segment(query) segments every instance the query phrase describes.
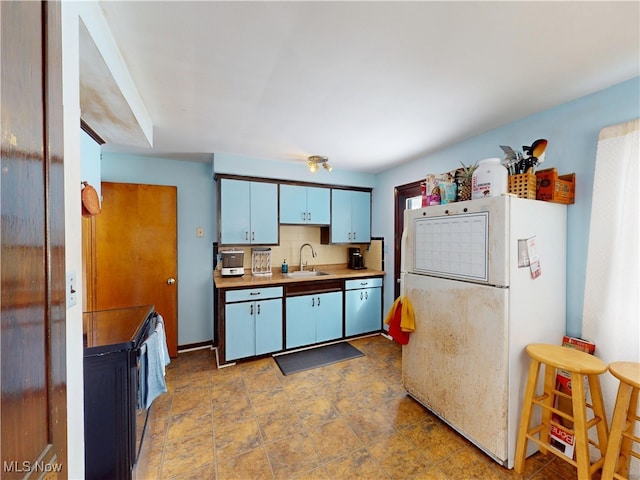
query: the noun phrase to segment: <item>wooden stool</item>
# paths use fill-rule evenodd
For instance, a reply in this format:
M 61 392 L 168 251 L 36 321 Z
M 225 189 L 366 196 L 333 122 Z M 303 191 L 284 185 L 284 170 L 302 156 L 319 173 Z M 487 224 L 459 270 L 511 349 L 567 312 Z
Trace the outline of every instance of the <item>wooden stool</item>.
M 620 382 L 615 406 L 612 419 L 609 440 L 602 475 L 602 480 L 621 479 L 627 479 L 631 455 L 640 459 L 640 454 L 632 449 L 633 442 L 640 443 L 640 438 L 633 435 L 634 427 L 640 420 L 637 412 L 638 394 L 640 387 L 640 363 L 628 362 L 614 362 L 609 365 L 608 369 Z
M 530 440 L 538 444 L 543 455 L 549 451 L 576 467 L 579 480 L 590 480 L 593 473 L 602 467 L 606 451 L 608 434 L 599 376 L 607 370 L 606 364 L 593 355 L 571 348 L 556 345 L 533 344 L 526 346 L 526 351 L 531 358 L 517 440 L 517 446 L 515 456 L 515 472 L 523 474 L 527 441 Z M 551 446 L 549 439 L 550 425 L 574 436 L 575 461 Z M 572 392 L 571 396 L 556 389 L 557 368 L 569 372 Z M 572 416 L 554 407 L 554 400 L 557 396 L 571 401 Z M 540 425 L 530 426 L 531 419 L 534 405 L 542 408 L 542 419 Z M 542 394 L 536 396 L 539 373 L 541 364 L 545 364 L 544 387 Z M 592 464 L 589 453 L 589 442 L 600 450 L 601 457 Z M 552 419 L 552 413 L 573 423 L 573 429 L 563 426 Z M 591 442 L 588 435 L 589 428 L 597 427 L 598 444 Z M 584 376 L 587 376 L 592 404 L 586 403 Z M 594 417 L 587 422 L 587 407 L 593 411 Z

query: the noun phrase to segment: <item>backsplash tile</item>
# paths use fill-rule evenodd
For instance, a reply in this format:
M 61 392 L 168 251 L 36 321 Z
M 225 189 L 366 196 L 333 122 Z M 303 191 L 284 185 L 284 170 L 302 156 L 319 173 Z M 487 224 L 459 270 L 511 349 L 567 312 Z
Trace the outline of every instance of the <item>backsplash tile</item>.
M 304 260 L 310 268 L 315 265 L 346 264 L 348 259 L 348 247 L 360 247 L 364 253 L 367 244 L 341 245 L 321 245 L 320 240 L 320 227 L 310 226 L 280 225 L 280 245 L 271 247 L 271 261 L 273 270 L 279 268 L 285 258 L 291 269 L 297 269 L 300 262 L 300 247 L 305 243 L 311 243 L 318 256 L 313 258 L 310 250 L 307 246 L 302 253 Z M 251 272 L 251 247 L 233 247 L 244 251 L 244 268 Z

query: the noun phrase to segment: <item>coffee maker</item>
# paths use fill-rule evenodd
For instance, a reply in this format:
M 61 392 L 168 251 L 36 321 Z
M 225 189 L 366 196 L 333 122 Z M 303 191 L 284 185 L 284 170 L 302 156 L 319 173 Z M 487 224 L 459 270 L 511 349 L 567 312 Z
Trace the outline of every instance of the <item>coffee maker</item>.
M 360 252 L 360 248 L 354 247 L 348 249 L 348 268 L 351 269 L 358 270 L 365 269 L 363 257 Z

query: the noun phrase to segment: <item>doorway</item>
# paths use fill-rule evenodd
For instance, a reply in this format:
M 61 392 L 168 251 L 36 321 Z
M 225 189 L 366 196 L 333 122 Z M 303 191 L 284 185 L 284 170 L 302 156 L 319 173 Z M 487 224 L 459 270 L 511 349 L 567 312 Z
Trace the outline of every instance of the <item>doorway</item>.
M 404 228 L 404 210 L 411 209 L 421 208 L 422 204 L 421 197 L 421 189 L 422 181 L 417 181 L 411 183 L 395 187 L 394 194 L 395 201 L 394 216 L 394 276 L 395 280 L 394 289 L 394 298 L 398 298 L 400 294 L 401 244 L 401 239 Z
M 91 240 L 85 243 L 86 253 L 87 289 L 86 310 L 101 310 L 143 305 L 154 305 L 156 312 L 162 315 L 165 324 L 167 345 L 171 357 L 177 357 L 178 329 L 177 300 L 177 187 L 173 186 L 102 182 L 102 212 L 83 225 L 84 232 Z

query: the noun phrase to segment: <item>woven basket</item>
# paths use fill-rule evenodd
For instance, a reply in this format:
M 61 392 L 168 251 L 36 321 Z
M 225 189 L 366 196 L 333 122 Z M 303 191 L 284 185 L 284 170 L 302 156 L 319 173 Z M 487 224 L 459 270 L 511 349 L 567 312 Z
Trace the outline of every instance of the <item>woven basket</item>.
M 534 174 L 525 173 L 525 174 L 508 175 L 508 193 L 515 194 L 520 198 L 529 199 L 536 199 L 536 175 Z

